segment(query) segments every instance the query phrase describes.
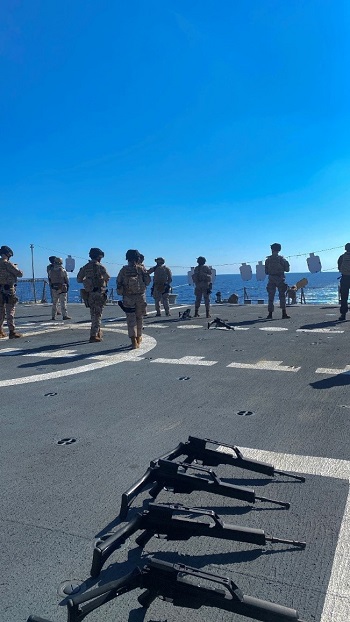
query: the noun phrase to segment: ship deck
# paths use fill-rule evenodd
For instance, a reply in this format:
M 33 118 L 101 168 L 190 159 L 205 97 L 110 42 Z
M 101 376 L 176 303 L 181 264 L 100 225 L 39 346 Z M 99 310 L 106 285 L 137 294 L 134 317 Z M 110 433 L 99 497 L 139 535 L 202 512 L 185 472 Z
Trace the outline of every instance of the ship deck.
M 305 622 L 347 622 L 350 605 L 349 525 L 350 521 L 349 486 L 350 468 L 349 443 L 350 395 L 349 322 L 338 322 L 339 307 L 299 305 L 288 308 L 292 319 L 283 320 L 277 308 L 272 321 L 266 320 L 266 305 L 213 305 L 210 312 L 236 328 L 209 328 L 202 306 L 200 319 L 181 320 L 178 316 L 186 307 L 173 307 L 171 317 L 156 318 L 151 305 L 144 323 L 144 337 L 140 350 L 130 350 L 125 317 L 117 305 L 108 305 L 104 310 L 102 343 L 89 344 L 89 313 L 82 304 L 69 305 L 70 322 L 50 321 L 50 305 L 17 305 L 16 328 L 25 334 L 21 340 L 0 340 L 2 519 L 2 622 L 25 622 L 31 613 L 56 622 L 67 620 L 63 587 L 68 581 L 84 590 L 110 582 L 153 557 L 173 563 L 182 563 L 232 578 L 244 593 L 296 609 Z M 118 529 L 121 494 L 144 473 L 150 462 L 191 435 L 238 446 L 247 456 L 273 463 L 276 468 L 306 475 L 304 484 L 280 475 L 273 478 L 222 465 L 213 469 L 224 481 L 253 487 L 258 495 L 289 501 L 289 510 L 267 503 L 250 504 L 204 492 L 179 494 L 163 491 L 156 501 L 213 509 L 227 522 L 262 529 L 272 536 L 306 541 L 306 549 L 271 543 L 264 547 L 209 538 L 192 538 L 182 543 L 152 538 L 142 551 L 132 537 L 109 558 L 97 579 L 90 578 L 93 544 L 101 534 Z M 206 607 L 196 610 L 176 607 L 157 599 L 146 612 L 139 607 L 139 591 L 126 594 L 88 615 L 89 622 L 186 620 L 191 615 L 191 622 L 246 620 L 242 616 Z M 128 516 L 146 507 L 149 497 L 146 492 L 135 500 Z

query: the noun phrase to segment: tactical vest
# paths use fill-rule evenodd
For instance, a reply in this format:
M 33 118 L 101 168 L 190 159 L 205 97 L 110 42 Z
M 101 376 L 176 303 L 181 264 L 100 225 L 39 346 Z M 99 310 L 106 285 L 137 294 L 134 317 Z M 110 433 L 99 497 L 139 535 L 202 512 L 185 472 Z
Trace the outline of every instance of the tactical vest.
M 143 278 L 141 269 L 134 266 L 124 266 L 123 271 L 123 290 L 125 295 L 142 294 L 145 292 L 146 288 Z
M 98 263 L 92 261 L 84 266 L 84 274 L 83 281 L 84 287 L 87 292 L 95 292 L 102 289 L 102 288 L 106 287 L 105 272 L 103 267 Z
M 164 285 L 169 282 L 169 270 L 166 266 L 162 265 L 164 266 L 157 266 L 154 271 L 154 283 L 158 288 L 160 285 Z
M 343 254 L 340 268 L 340 272 L 345 276 L 349 276 L 350 274 L 350 253 L 347 252 Z
M 287 270 L 286 265 L 288 263 L 283 257 L 276 254 L 277 255 L 273 254 L 266 259 L 267 268 L 267 274 L 273 276 L 283 276 L 284 272 Z
M 52 285 L 58 284 L 59 285 L 66 283 L 65 270 L 60 266 L 49 266 L 48 269 L 49 278 Z
M 7 267 L 8 262 L 3 260 L 4 259 L 0 259 L 0 285 L 4 285 L 13 286 L 17 281 L 17 277 L 11 273 Z
M 209 285 L 212 281 L 211 275 L 211 271 L 209 267 L 204 265 L 198 265 L 194 270 L 194 280 L 195 284 L 201 286 L 205 286 Z

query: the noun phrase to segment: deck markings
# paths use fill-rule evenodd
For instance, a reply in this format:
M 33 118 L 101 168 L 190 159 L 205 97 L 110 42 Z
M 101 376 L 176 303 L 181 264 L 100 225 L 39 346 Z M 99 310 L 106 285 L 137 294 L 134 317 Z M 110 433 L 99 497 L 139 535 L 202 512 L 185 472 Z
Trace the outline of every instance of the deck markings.
M 324 374 L 337 375 L 339 374 L 350 375 L 350 365 L 346 365 L 345 367 L 341 369 L 337 368 L 317 368 L 315 373 Z
M 67 350 L 63 349 L 59 350 L 52 350 L 51 351 L 28 353 L 22 355 L 25 357 L 40 357 L 48 359 L 53 358 L 62 358 L 78 356 L 78 351 L 76 350 Z
M 350 539 L 350 493 L 345 504 L 343 517 L 339 531 L 338 540 L 333 560 L 333 564 L 327 589 L 325 595 L 325 599 L 320 622 L 344 622 L 349 619 L 350 603 L 350 566 L 349 561 Z M 350 461 L 341 460 L 323 457 L 306 456 L 271 452 L 248 448 L 240 447 L 241 451 L 250 458 L 274 464 L 276 468 L 292 472 L 346 480 L 350 485 Z M 217 450 L 228 453 L 233 453 L 229 448 L 221 446 Z
M 150 363 L 161 363 L 181 365 L 185 364 L 192 365 L 211 366 L 217 364 L 217 361 L 212 361 L 204 360 L 204 357 L 200 356 L 185 356 L 178 359 L 162 358 L 153 359 Z
M 273 332 L 288 331 L 289 329 L 285 327 L 260 327 L 259 330 L 264 331 Z
M 296 329 L 296 332 L 316 333 L 323 333 L 336 334 L 340 334 L 344 332 L 343 330 L 339 330 L 327 328 L 316 328 L 314 329 Z
M 227 367 L 247 369 L 265 370 L 272 371 L 294 372 L 298 372 L 300 369 L 300 367 L 289 366 L 281 365 L 282 361 L 273 361 L 264 360 L 254 363 L 240 363 L 236 362 L 230 363 Z
M 156 328 L 165 329 L 170 328 L 168 327 L 170 326 L 159 323 L 158 324 L 156 323 L 153 324 L 149 323 L 151 324 L 146 324 L 145 323 L 144 328 Z
M 67 368 L 61 370 L 45 373 L 33 374 L 35 375 L 14 378 L 0 381 L 0 387 L 14 386 L 47 380 L 51 380 L 83 373 L 101 369 L 113 365 L 124 362 L 138 362 L 143 360 L 143 356 L 156 346 L 156 340 L 148 335 L 144 335 L 140 348 L 136 350 L 128 350 L 124 352 L 117 352 L 111 355 L 102 357 L 95 361 L 88 364 Z M 121 330 L 113 329 L 114 332 L 127 336 L 127 331 Z M 49 359 L 49 354 L 45 356 Z

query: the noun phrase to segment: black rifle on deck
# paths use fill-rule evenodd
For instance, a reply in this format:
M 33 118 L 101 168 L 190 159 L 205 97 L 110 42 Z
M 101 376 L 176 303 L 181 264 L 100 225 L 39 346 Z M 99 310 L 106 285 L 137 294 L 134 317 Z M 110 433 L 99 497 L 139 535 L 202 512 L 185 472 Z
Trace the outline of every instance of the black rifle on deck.
M 235 328 L 226 322 L 222 320 L 218 317 L 215 318 L 215 319 L 210 322 L 208 322 L 208 329 L 213 325 L 215 325 L 215 328 L 222 327 L 222 328 L 226 328 L 231 330 L 235 330 Z
M 255 495 L 254 489 L 247 487 L 234 485 L 224 482 L 218 478 L 214 471 L 205 467 L 188 464 L 183 462 L 179 463 L 172 462 L 169 460 L 159 459 L 150 463 L 150 466 L 140 480 L 139 480 L 122 495 L 121 507 L 119 516 L 121 520 L 125 520 L 132 501 L 146 486 L 153 483 L 153 485 L 149 491 L 150 496 L 155 499 L 163 488 L 171 491 L 175 493 L 189 493 L 195 490 L 208 492 L 253 503 L 260 501 L 276 504 L 284 507 L 288 509 L 290 505 L 289 503 Z M 190 469 L 198 472 L 198 474 L 193 475 L 186 473 Z
M 306 543 L 298 541 L 278 538 L 266 535 L 264 531 L 260 529 L 251 528 L 225 523 L 215 511 L 189 507 L 178 504 L 160 505 L 150 502 L 148 509 L 132 518 L 129 523 L 120 528 L 113 534 L 109 533 L 95 542 L 91 572 L 92 577 L 98 576 L 105 562 L 115 550 L 119 548 L 127 539 L 139 530 L 144 531 L 136 538 L 136 543 L 140 546 L 144 546 L 154 535 L 163 536 L 168 540 L 188 540 L 193 537 L 205 536 L 232 541 L 249 543 L 264 546 L 267 542 L 287 544 L 305 549 Z M 190 514 L 199 517 L 208 517 L 208 521 L 204 522 L 188 517 Z
M 67 603 L 68 615 L 68 622 L 81 622 L 85 616 L 102 605 L 134 589 L 140 588 L 147 590 L 138 597 L 138 601 L 144 608 L 148 608 L 157 597 L 178 607 L 184 607 L 188 609 L 199 609 L 203 606 L 216 608 L 235 613 L 264 622 L 302 622 L 296 610 L 250 596 L 245 595 L 230 578 L 203 571 L 181 564 L 172 564 L 152 558 L 148 564 L 141 569 L 137 567 L 134 571 L 115 581 L 82 594 L 73 596 Z
M 186 457 L 186 463 L 191 463 L 195 461 L 200 461 L 203 465 L 212 466 L 217 466 L 221 464 L 229 465 L 271 476 L 273 477 L 277 474 L 286 476 L 297 480 L 301 482 L 305 482 L 305 477 L 278 470 L 271 464 L 244 457 L 238 447 L 206 438 L 202 439 L 190 435 L 187 442 L 181 442 L 175 449 L 161 457 L 160 459 L 173 460 L 181 455 Z M 223 447 L 229 449 L 233 453 L 228 453 L 224 451 L 218 450 L 218 447 Z M 217 448 L 213 449 L 208 447 L 209 443 Z
M 39 617 L 35 615 L 31 615 L 27 620 L 27 622 L 51 622 L 50 620 Z

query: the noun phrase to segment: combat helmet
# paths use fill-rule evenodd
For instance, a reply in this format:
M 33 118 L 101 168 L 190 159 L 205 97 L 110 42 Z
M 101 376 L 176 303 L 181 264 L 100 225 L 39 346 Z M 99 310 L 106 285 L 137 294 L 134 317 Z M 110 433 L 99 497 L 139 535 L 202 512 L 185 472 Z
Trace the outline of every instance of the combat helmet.
M 159 262 L 163 264 L 165 264 L 165 259 L 162 257 L 157 257 L 156 259 L 155 257 L 155 262 L 159 263 L 157 262 Z
M 273 245 L 272 243 L 270 247 L 272 251 L 273 252 L 280 252 L 281 250 L 281 244 L 277 243 L 273 243 Z
M 126 253 L 126 260 L 129 261 L 138 263 L 140 260 L 140 254 L 138 250 L 136 249 L 129 249 Z
M 11 248 L 5 245 L 2 245 L 0 249 L 0 255 L 5 255 L 9 258 L 13 256 L 13 252 Z
M 91 248 L 89 252 L 89 257 L 92 259 L 104 258 L 104 253 L 101 249 L 94 247 L 92 248 Z
M 49 256 L 49 258 L 48 258 L 50 263 L 53 264 L 54 264 L 54 263 L 56 259 L 56 257 L 54 256 Z
M 345 250 L 348 252 L 350 252 L 350 243 L 347 243 L 345 246 Z
M 199 256 L 197 259 L 197 263 L 200 265 L 204 265 L 206 262 L 206 258 L 202 256 Z

